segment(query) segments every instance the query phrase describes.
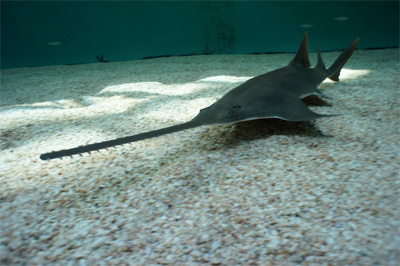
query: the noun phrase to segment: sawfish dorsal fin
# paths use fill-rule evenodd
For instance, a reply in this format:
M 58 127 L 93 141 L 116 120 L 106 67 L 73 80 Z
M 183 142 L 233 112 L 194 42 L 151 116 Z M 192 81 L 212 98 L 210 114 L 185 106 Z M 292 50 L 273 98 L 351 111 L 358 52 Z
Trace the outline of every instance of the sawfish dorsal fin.
M 320 45 L 318 41 L 317 43 L 317 47 L 318 57 L 317 66 L 316 64 L 315 68 L 321 69 L 325 71 L 326 69 L 325 65 L 322 58 Z
M 308 43 L 308 35 L 306 31 L 303 36 L 303 38 L 296 53 L 294 58 L 293 59 L 289 64 L 290 65 L 300 65 L 304 67 L 305 68 L 309 68 L 311 65 L 309 60 Z

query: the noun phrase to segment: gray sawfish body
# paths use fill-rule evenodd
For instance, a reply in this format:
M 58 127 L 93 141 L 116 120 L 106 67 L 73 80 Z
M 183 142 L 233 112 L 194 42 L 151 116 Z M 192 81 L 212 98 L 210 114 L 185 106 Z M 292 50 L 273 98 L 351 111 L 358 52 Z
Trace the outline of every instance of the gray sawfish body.
M 349 45 L 327 70 L 322 60 L 320 48 L 318 44 L 318 61 L 315 67 L 311 69 L 308 54 L 308 37 L 305 33 L 294 58 L 287 66 L 250 79 L 227 93 L 209 107 L 200 110 L 199 114 L 191 120 L 185 123 L 135 135 L 59 151 L 41 154 L 40 159 L 47 160 L 84 153 L 133 142 L 176 132 L 191 128 L 205 125 L 229 123 L 266 118 L 277 118 L 289 121 L 306 121 L 335 115 L 321 115 L 310 110 L 301 100 L 310 95 L 328 98 L 318 90 L 317 86 L 327 78 L 338 81 L 341 69 L 350 57 L 358 44 L 358 38 Z

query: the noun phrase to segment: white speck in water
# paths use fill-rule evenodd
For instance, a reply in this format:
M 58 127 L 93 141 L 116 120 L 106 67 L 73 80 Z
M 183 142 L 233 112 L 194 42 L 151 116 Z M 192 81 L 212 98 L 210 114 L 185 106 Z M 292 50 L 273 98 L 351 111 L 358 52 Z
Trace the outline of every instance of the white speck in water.
M 48 44 L 46 45 L 53 46 L 60 46 L 61 44 L 61 42 L 55 41 L 53 42 L 46 43 Z
M 345 21 L 349 20 L 349 17 L 343 16 L 342 17 L 338 17 L 334 18 L 334 20 L 339 21 Z
M 315 25 L 309 24 L 303 24 L 301 25 L 300 26 L 300 27 L 308 29 L 313 27 Z

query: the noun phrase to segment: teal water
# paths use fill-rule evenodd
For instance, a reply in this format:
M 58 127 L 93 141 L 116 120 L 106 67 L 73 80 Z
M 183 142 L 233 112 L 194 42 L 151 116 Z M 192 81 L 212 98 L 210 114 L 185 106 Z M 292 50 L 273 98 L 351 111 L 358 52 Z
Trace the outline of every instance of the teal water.
M 152 1 L 144 2 L 63 1 L 59 2 L 42 1 L 25 2 L 1 1 L 1 68 L 89 63 L 97 62 L 96 56 L 104 55 L 104 60 L 115 61 L 122 61 L 169 55 L 294 52 L 304 31 L 308 31 L 310 39 L 310 50 L 315 52 L 317 39 L 325 51 L 342 49 L 356 37 L 360 37 L 359 49 L 394 47 L 399 47 L 399 1 L 287 1 L 277 2 L 265 1 L 243 2 L 226 1 L 222 2 L 207 1 L 157 2 Z

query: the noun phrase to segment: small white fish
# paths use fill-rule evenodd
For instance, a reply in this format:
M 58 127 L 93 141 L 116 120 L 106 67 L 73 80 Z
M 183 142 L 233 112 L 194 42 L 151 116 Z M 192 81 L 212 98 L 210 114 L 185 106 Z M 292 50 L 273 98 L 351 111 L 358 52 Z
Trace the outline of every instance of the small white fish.
M 313 27 L 315 25 L 309 24 L 303 24 L 301 25 L 300 26 L 300 27 L 308 29 Z
M 349 17 L 341 16 L 343 17 L 338 17 L 334 18 L 334 20 L 339 21 L 345 21 L 349 20 Z
M 61 45 L 61 42 L 55 41 L 53 42 L 46 43 L 48 44 L 46 45 L 53 46 L 57 46 Z

